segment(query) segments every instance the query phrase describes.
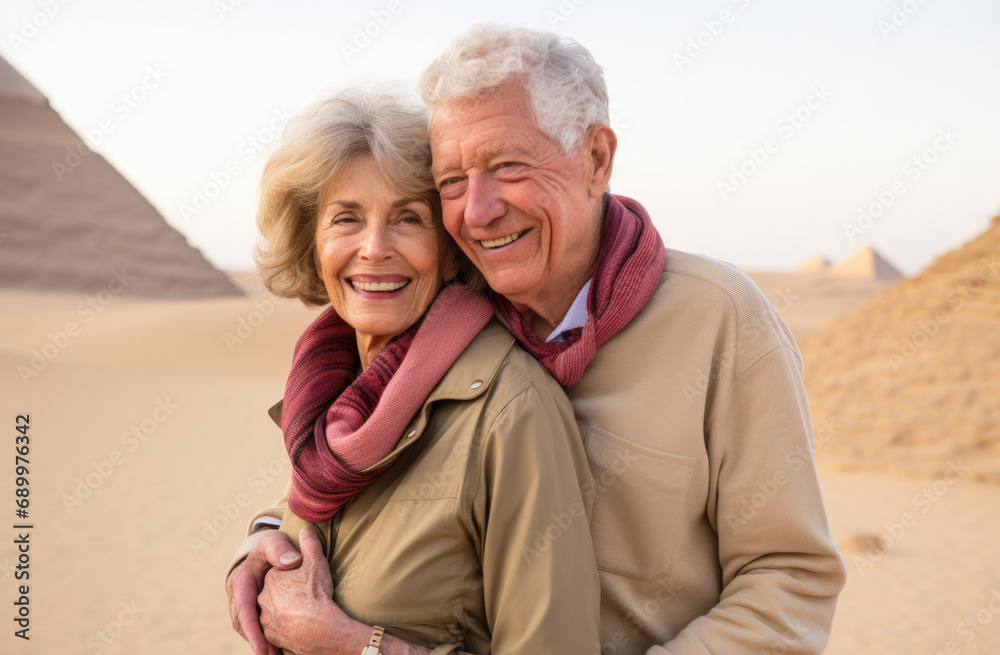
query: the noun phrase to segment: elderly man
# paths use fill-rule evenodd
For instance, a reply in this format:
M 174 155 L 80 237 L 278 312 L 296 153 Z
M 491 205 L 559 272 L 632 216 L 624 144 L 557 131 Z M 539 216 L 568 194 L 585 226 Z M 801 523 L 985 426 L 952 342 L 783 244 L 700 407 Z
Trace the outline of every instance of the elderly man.
M 646 211 L 635 201 L 607 193 L 617 142 L 609 124 L 607 92 L 601 69 L 583 47 L 552 33 L 479 25 L 460 39 L 422 75 L 421 91 L 432 108 L 433 173 L 441 195 L 445 227 L 483 273 L 495 295 L 497 312 L 520 342 L 563 385 L 573 405 L 595 479 L 592 530 L 602 588 L 602 651 L 609 654 L 818 653 L 825 647 L 845 571 L 829 531 L 811 448 L 811 422 L 802 380 L 802 361 L 790 332 L 759 290 L 735 268 L 708 258 L 665 249 Z M 294 568 L 300 561 L 282 534 L 260 528 L 245 541 L 228 582 L 234 625 L 264 654 L 255 600 L 268 567 Z M 342 614 L 335 616 L 337 641 L 363 644 L 372 627 L 357 624 Z M 388 638 L 383 653 L 428 652 Z M 539 544 L 510 544 L 527 558 Z

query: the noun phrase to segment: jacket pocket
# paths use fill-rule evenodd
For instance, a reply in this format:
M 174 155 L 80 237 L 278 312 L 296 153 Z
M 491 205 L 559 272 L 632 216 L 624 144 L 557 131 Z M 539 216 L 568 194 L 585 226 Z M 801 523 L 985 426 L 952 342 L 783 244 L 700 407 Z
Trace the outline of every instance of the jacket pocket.
M 695 459 L 656 451 L 634 443 L 591 424 L 584 443 L 594 478 L 593 488 L 584 490 L 587 496 L 593 498 L 593 516 L 591 524 L 598 570 L 650 582 L 668 574 L 677 530 L 682 519 L 686 498 L 695 466 Z

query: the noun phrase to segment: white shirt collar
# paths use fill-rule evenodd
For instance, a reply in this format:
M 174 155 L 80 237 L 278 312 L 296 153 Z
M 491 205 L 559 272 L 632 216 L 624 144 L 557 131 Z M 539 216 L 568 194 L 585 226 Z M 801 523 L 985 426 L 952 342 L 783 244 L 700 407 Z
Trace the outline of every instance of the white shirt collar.
M 588 280 L 577 295 L 567 313 L 560 323 L 546 339 L 545 342 L 564 341 L 563 333 L 572 329 L 582 327 L 586 324 L 588 318 L 587 307 L 587 299 L 592 280 Z

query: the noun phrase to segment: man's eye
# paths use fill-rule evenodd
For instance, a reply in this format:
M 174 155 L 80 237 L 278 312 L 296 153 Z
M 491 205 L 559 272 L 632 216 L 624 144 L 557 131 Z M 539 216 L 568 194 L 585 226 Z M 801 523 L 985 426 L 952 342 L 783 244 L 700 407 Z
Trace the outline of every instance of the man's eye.
M 439 184 L 439 187 L 443 187 L 454 184 L 458 183 L 461 179 L 457 177 L 453 177 L 442 180 Z

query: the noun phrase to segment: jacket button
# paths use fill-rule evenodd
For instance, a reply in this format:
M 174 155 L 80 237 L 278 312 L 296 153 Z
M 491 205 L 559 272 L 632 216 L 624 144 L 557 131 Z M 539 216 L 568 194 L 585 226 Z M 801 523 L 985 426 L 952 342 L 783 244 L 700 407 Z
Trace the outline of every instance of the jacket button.
M 484 383 L 480 380 L 475 380 L 470 386 L 470 388 L 474 390 L 480 388 L 483 384 Z

